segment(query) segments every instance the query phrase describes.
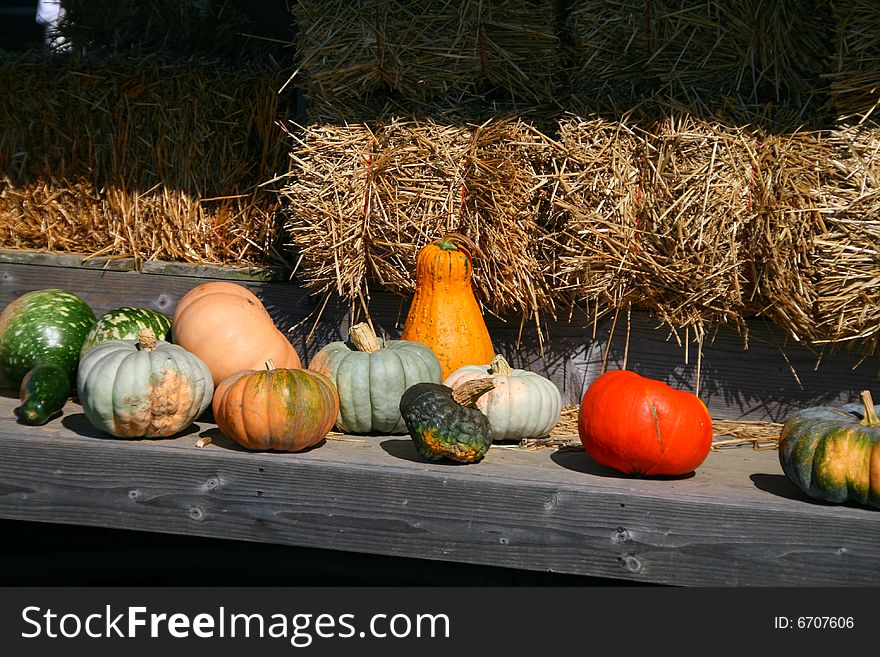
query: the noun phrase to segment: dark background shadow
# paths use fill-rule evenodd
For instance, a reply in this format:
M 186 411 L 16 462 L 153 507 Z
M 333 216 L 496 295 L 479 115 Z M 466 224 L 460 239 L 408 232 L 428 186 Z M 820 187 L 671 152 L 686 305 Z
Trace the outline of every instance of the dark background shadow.
M 541 572 L 459 563 L 453 569 L 449 563 L 427 560 L 178 535 L 8 520 L 0 520 L 0 530 L 4 537 L 0 547 L 4 568 L 0 569 L 0 586 L 395 586 L 524 586 L 652 586 L 630 581 Z

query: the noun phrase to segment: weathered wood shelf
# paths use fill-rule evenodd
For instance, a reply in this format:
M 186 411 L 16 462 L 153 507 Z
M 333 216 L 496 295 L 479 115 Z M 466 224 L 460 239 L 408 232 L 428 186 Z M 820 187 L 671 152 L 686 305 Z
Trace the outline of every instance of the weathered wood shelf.
M 740 447 L 714 451 L 691 477 L 656 480 L 622 477 L 597 465 L 582 450 L 524 449 L 496 444 L 479 464 L 462 465 L 424 462 L 417 454 L 408 436 L 335 436 L 308 452 L 295 454 L 247 452 L 222 435 L 211 422 L 199 421 L 186 435 L 164 440 L 123 440 L 102 435 L 90 426 L 77 403 L 69 402 L 62 417 L 42 427 L 22 426 L 13 415 L 17 400 L 6 396 L 0 400 L 0 517 L 203 536 L 586 575 L 689 586 L 876 585 L 880 582 L 880 513 L 869 509 L 815 503 L 802 496 L 783 476 L 775 452 Z M 206 435 L 213 441 L 200 449 L 195 444 Z
M 186 434 L 166 440 L 121 440 L 94 431 L 75 402 L 69 402 L 62 416 L 39 428 L 21 425 L 14 414 L 18 399 L 11 392 L 0 398 L 0 518 L 159 532 L 475 564 L 673 585 L 772 586 L 829 585 L 880 585 L 880 511 L 850 505 L 829 505 L 807 499 L 784 477 L 775 453 L 744 446 L 714 451 L 692 477 L 646 480 L 620 476 L 597 465 L 581 449 L 527 449 L 505 445 L 494 445 L 482 463 L 467 465 L 425 462 L 418 456 L 408 436 L 335 436 L 308 452 L 296 454 L 247 452 L 223 436 L 209 419 L 202 418 Z M 811 363 L 811 354 L 787 348 L 781 359 L 777 347 L 743 350 L 733 339 L 721 338 L 703 354 L 702 393 L 715 417 L 784 419 L 786 412 L 809 403 L 848 401 L 876 380 L 876 357 L 865 370 L 852 368 L 855 357 L 823 362 L 821 368 L 805 368 L 794 386 L 789 367 Z M 202 280 L 172 268 L 155 272 L 103 269 L 56 261 L 32 264 L 0 258 L 0 305 L 31 289 L 64 287 L 83 296 L 98 314 L 118 305 L 144 305 L 172 313 L 179 297 Z M 570 401 L 577 399 L 606 356 L 609 368 L 619 364 L 622 350 L 577 326 L 556 325 L 543 356 L 527 342 L 514 346 L 519 327 L 496 322 L 490 327 L 502 350 L 555 378 Z M 329 305 L 316 325 L 311 317 L 319 304 L 292 282 L 248 279 L 239 278 L 258 294 L 307 360 L 318 347 L 342 335 L 351 318 L 347 306 Z M 650 375 L 681 360 L 677 346 L 653 335 L 648 321 L 632 326 L 639 338 L 629 348 L 628 360 Z M 393 334 L 405 304 L 390 298 L 375 298 L 374 321 Z M 671 367 L 669 375 L 687 387 L 694 365 Z M 200 449 L 195 443 L 206 435 L 213 441 Z

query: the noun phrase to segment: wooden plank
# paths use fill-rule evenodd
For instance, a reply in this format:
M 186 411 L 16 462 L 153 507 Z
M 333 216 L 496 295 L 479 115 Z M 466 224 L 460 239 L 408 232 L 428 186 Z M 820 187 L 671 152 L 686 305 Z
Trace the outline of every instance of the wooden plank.
M 0 263 L 35 265 L 58 267 L 97 269 L 104 269 L 118 271 L 128 271 L 136 269 L 135 260 L 131 258 L 92 257 L 85 254 L 48 252 L 49 251 L 28 251 L 9 249 L 0 249 Z
M 594 332 L 588 318 L 576 317 L 571 321 L 549 321 L 545 327 L 543 350 L 539 348 L 534 327 L 521 327 L 517 319 L 506 322 L 488 316 L 487 322 L 496 347 L 514 366 L 532 369 L 552 379 L 561 389 L 565 403 L 577 403 L 588 385 L 605 369 L 627 368 L 696 393 L 699 368 L 699 392 L 714 418 L 782 421 L 794 411 L 808 406 L 856 401 L 861 389 L 874 389 L 880 399 L 880 354 L 863 359 L 852 353 L 821 356 L 789 340 L 766 321 L 750 320 L 749 349 L 745 350 L 745 340 L 731 329 L 720 329 L 704 347 L 700 359 L 696 343 L 681 347 L 652 316 L 634 311 L 628 329 L 624 320 L 601 322 Z M 188 266 L 179 264 L 173 269 L 178 274 L 119 271 L 0 262 L 0 306 L 29 290 L 60 286 L 80 294 L 98 314 L 121 305 L 146 306 L 171 314 L 185 292 L 208 279 L 179 274 Z M 285 333 L 307 363 L 328 342 L 345 338 L 349 324 L 363 318 L 358 309 L 335 298 L 326 304 L 292 281 L 238 280 L 261 298 L 278 326 Z M 370 299 L 370 315 L 381 336 L 399 338 L 409 301 L 393 295 L 376 293 Z
M 623 579 L 635 582 L 701 586 L 790 585 L 877 585 L 880 580 L 880 513 L 873 509 L 819 504 L 804 497 L 782 474 L 775 452 L 738 448 L 714 452 L 692 477 L 648 480 L 619 476 L 593 463 L 583 451 L 526 450 L 493 445 L 483 462 L 466 466 L 422 461 L 407 436 L 376 436 L 331 440 L 303 454 L 247 452 L 224 437 L 211 422 L 201 421 L 187 434 L 166 440 L 124 440 L 107 437 L 91 428 L 77 404 L 69 403 L 62 418 L 42 427 L 24 427 L 12 415 L 18 400 L 3 397 L 0 408 L 0 517 L 193 535 L 396 556 Z M 211 435 L 211 444 L 197 449 L 196 440 Z
M 108 257 L 85 254 L 0 249 L 0 263 L 108 270 L 113 271 L 139 271 L 143 273 L 175 275 L 179 276 L 225 280 L 246 281 L 286 280 L 291 272 L 281 268 L 255 267 L 237 267 L 203 264 L 196 264 L 161 261 L 150 261 L 138 262 L 132 257 Z

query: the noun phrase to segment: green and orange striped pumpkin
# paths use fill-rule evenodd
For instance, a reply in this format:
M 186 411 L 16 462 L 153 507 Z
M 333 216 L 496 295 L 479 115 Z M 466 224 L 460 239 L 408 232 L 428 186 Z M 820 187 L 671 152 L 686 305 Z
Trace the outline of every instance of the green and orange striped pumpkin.
M 339 398 L 335 384 L 323 373 L 297 368 L 275 368 L 270 360 L 262 370 L 242 370 L 232 374 L 219 383 L 214 393 L 212 408 L 215 420 L 221 432 L 242 446 L 254 450 L 271 450 L 298 452 L 318 444 L 324 439 L 334 425 L 339 409 Z
M 870 394 L 866 391 L 862 393 L 863 412 L 856 412 L 845 408 L 814 407 L 801 410 L 787 420 L 781 431 L 778 451 L 780 463 L 786 476 L 810 497 L 834 503 L 854 502 L 880 508 L 880 421 L 877 416 L 880 406 L 874 406 Z

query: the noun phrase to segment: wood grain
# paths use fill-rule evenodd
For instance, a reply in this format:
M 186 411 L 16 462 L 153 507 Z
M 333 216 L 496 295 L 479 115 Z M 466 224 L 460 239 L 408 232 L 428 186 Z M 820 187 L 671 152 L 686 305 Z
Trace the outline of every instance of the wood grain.
M 880 580 L 880 513 L 871 509 L 815 503 L 804 497 L 782 474 L 775 453 L 741 448 L 714 452 L 690 478 L 638 479 L 616 475 L 592 462 L 584 451 L 523 450 L 494 445 L 483 462 L 466 466 L 422 461 L 408 437 L 370 436 L 328 441 L 307 452 L 296 454 L 247 452 L 225 438 L 211 422 L 201 421 L 182 436 L 163 440 L 121 440 L 102 435 L 89 425 L 77 404 L 68 403 L 62 418 L 40 428 L 21 425 L 14 419 L 15 398 L 0 398 L 0 514 L 4 518 L 182 534 L 505 567 L 689 586 L 876 585 Z M 212 443 L 200 448 L 196 442 L 209 435 Z

